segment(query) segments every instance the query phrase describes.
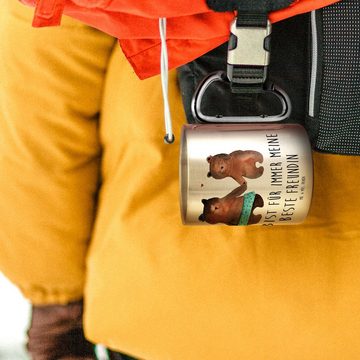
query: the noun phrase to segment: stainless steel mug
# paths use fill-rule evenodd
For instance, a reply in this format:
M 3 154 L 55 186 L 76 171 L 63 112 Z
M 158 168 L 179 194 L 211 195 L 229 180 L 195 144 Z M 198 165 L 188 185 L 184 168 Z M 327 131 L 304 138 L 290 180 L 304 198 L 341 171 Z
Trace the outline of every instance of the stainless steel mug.
M 194 225 L 209 224 L 250 225 L 254 224 L 268 226 L 279 224 L 297 224 L 304 221 L 310 208 L 313 185 L 313 167 L 311 146 L 306 132 L 302 126 L 293 124 L 196 124 L 183 126 L 180 156 L 180 200 L 183 223 Z

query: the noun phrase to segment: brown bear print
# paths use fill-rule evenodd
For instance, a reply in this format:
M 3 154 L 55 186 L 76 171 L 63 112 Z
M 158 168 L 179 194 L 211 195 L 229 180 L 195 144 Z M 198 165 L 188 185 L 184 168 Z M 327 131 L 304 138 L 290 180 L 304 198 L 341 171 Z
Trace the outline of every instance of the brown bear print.
M 210 168 L 208 173 L 208 177 L 212 177 L 216 179 L 222 179 L 226 177 L 231 177 L 241 185 L 247 181 L 244 178 L 254 179 L 259 177 L 263 174 L 264 168 L 261 166 L 257 167 L 256 163 L 263 163 L 263 155 L 259 152 L 251 150 L 238 150 L 227 154 L 218 154 L 207 158 Z
M 246 189 L 246 183 L 234 190 L 221 199 L 217 197 L 209 199 L 203 199 L 202 202 L 204 206 L 203 213 L 199 216 L 199 220 L 211 224 L 223 223 L 229 225 L 239 225 L 243 209 L 244 199 L 247 195 L 241 196 Z M 247 225 L 257 224 L 261 219 L 262 215 L 254 215 L 253 211 L 257 207 L 264 207 L 264 202 L 262 198 L 259 194 L 255 194 L 251 209 L 250 216 L 247 222 Z

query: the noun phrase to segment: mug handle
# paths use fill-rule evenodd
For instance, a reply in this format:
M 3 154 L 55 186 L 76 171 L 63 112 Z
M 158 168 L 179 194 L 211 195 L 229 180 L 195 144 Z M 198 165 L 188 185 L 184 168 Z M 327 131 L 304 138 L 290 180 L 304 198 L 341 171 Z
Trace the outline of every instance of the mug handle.
M 191 108 L 193 116 L 200 122 L 213 123 L 256 123 L 279 122 L 289 118 L 291 111 L 291 102 L 286 92 L 279 87 L 273 84 L 268 85 L 263 91 L 266 92 L 270 92 L 277 96 L 282 106 L 282 112 L 278 114 L 274 115 L 239 116 L 226 116 L 220 115 L 210 116 L 202 113 L 201 108 L 202 99 L 206 91 L 212 83 L 219 81 L 222 82 L 228 82 L 226 74 L 223 70 L 210 74 L 204 78 L 197 88 L 192 99 Z

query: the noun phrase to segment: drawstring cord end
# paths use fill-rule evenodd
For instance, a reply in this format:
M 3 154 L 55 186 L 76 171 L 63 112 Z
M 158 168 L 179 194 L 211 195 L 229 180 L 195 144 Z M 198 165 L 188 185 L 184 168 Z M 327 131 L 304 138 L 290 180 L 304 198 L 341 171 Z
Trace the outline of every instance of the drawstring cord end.
M 172 134 L 166 134 L 164 137 L 164 141 L 166 144 L 170 144 L 174 143 L 175 139 L 175 136 Z
M 160 60 L 161 68 L 161 76 L 162 90 L 164 106 L 164 116 L 165 128 L 166 134 L 163 141 L 167 144 L 171 144 L 175 141 L 175 137 L 172 131 L 172 122 L 170 108 L 169 104 L 168 89 L 168 58 L 166 40 L 166 18 L 159 18 L 159 29 L 161 41 L 161 56 Z

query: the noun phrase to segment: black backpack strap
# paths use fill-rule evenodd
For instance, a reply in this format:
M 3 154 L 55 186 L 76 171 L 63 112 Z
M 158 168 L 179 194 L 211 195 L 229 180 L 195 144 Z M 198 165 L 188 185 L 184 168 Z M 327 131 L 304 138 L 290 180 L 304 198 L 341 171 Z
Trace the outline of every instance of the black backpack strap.
M 270 51 L 270 41 L 271 25 L 268 19 L 268 12 L 288 6 L 295 0 L 207 0 L 208 7 L 216 11 L 237 11 L 237 17 L 231 25 L 227 63 L 227 76 L 231 84 L 231 90 L 235 93 L 258 93 L 262 91 L 265 82 L 267 78 L 267 71 L 269 63 Z
M 306 116 L 306 108 L 308 80 L 307 66 L 308 62 L 309 14 L 304 14 L 284 20 L 273 25 L 271 42 L 272 51 L 267 80 L 269 84 L 275 83 L 286 92 L 291 100 L 292 106 L 291 118 L 287 122 L 303 123 Z M 249 96 L 242 94 L 231 94 L 227 83 L 215 82 L 203 97 L 201 110 L 204 114 L 215 116 L 220 113 L 226 116 L 236 114 L 240 115 L 275 114 L 279 111 L 279 103 L 272 101 L 272 97 L 265 95 L 255 96 Z M 227 63 L 227 42 L 219 47 L 184 65 L 177 69 L 182 98 L 188 123 L 199 123 L 193 116 L 191 105 L 194 93 L 204 78 L 210 74 L 219 71 L 226 73 Z
M 295 0 L 206 0 L 208 7 L 215 11 L 219 12 L 234 11 L 238 11 L 241 13 L 264 13 L 266 14 L 272 11 L 287 7 L 292 4 Z

